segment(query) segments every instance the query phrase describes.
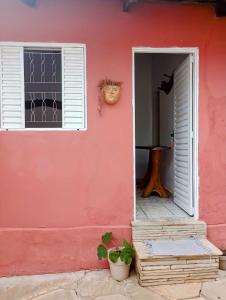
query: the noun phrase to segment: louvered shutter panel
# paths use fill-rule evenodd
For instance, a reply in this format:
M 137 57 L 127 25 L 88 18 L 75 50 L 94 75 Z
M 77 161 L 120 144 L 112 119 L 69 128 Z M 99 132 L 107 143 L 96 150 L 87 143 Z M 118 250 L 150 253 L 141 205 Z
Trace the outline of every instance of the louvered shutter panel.
M 190 54 L 175 71 L 174 84 L 174 121 L 175 140 L 174 147 L 174 180 L 175 184 L 174 191 L 174 200 L 176 204 L 186 211 L 189 215 L 193 215 L 192 183 L 192 58 Z
M 4 46 L 5 47 L 0 47 L 0 90 L 1 112 L 1 127 L 5 129 L 17 129 L 24 128 L 24 72 L 23 51 L 23 47 L 9 46 L 8 47 Z
M 62 88 L 63 110 L 63 128 L 68 129 L 84 129 L 85 127 L 85 78 L 85 58 L 84 47 L 66 48 L 62 48 Z

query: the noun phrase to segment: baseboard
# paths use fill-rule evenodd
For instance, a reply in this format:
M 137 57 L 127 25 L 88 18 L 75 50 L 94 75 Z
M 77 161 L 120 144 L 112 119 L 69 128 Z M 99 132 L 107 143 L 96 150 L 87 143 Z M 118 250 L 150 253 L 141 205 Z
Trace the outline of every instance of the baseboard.
M 15 228 L 5 229 L 0 229 L 0 276 L 26 275 L 37 274 L 56 273 L 77 271 L 83 269 L 98 269 L 107 267 L 106 262 L 99 261 L 96 254 L 96 246 L 100 243 L 102 234 L 108 231 L 112 231 L 116 240 L 121 242 L 125 238 L 131 240 L 131 227 L 128 225 L 123 226 L 105 226 L 66 228 L 38 229 Z

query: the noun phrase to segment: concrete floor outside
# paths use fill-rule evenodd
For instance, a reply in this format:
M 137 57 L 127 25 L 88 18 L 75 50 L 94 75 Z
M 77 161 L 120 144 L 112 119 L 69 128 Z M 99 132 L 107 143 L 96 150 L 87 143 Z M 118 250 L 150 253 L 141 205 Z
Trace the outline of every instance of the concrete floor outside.
M 173 285 L 157 286 L 159 287 L 142 288 L 137 282 L 136 276 L 133 272 L 128 279 L 122 282 L 116 282 L 111 278 L 109 270 L 101 270 L 99 271 L 82 271 L 71 273 L 67 273 L 46 275 L 22 276 L 7 278 L 0 278 L 0 300 L 124 300 L 128 299 L 135 300 L 181 300 L 185 299 L 194 300 L 226 300 L 226 271 L 219 271 L 219 278 L 216 282 L 196 283 Z

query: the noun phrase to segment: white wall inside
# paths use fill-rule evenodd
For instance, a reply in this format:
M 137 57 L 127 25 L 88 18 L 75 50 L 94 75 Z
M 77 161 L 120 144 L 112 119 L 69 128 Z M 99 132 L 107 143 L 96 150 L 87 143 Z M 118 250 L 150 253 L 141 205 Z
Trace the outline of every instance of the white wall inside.
M 171 147 L 171 149 L 163 151 L 161 163 L 161 175 L 164 186 L 173 194 L 174 187 L 173 144 L 173 139 L 171 135 L 174 131 L 174 89 L 167 95 L 161 90 L 158 97 L 158 89 L 161 85 L 162 80 L 166 81 L 170 80 L 164 76 L 164 74 L 171 75 L 173 71 L 177 68 L 187 55 L 188 54 L 162 54 L 140 53 L 135 55 L 135 124 L 136 146 L 149 146 L 157 145 L 159 140 L 159 145 Z M 149 152 L 146 150 L 136 150 L 136 177 L 139 178 L 143 177 L 147 169 Z M 156 138 L 159 134 L 159 139 Z
M 161 90 L 158 97 L 158 89 L 161 85 L 162 80 L 166 81 L 170 80 L 164 76 L 164 74 L 171 75 L 173 71 L 177 68 L 187 55 L 188 54 L 163 54 L 137 53 L 135 56 L 135 124 L 136 146 L 152 146 L 157 145 L 158 141 L 161 146 L 168 146 L 172 149 L 163 151 L 161 165 L 161 175 L 163 183 L 172 194 L 174 190 L 174 177 L 173 154 L 173 139 L 171 135 L 174 131 L 174 89 L 167 95 Z M 136 150 L 136 178 L 142 178 L 147 170 L 149 154 L 147 150 Z M 159 142 L 157 137 L 159 134 Z
M 152 55 L 144 53 L 145 54 L 136 54 L 135 57 L 135 128 L 136 146 L 148 146 L 153 144 L 153 137 L 152 132 L 153 128 L 152 124 L 153 120 L 152 116 L 153 112 L 152 107 Z M 147 150 L 136 150 L 136 177 L 139 178 L 144 176 L 148 163 L 148 156 L 149 154 Z
M 173 153 L 173 139 L 171 135 L 174 131 L 174 92 L 173 87 L 171 91 L 167 96 L 163 91 L 160 91 L 160 120 L 159 124 L 160 124 L 159 130 L 160 136 L 160 145 L 165 146 L 171 147 L 172 149 L 163 151 L 161 168 L 162 174 L 162 180 L 165 187 L 173 194 L 174 188 L 174 176 Z M 161 86 L 161 80 L 167 81 L 170 80 L 163 76 L 164 74 L 171 75 L 173 71 L 177 68 L 187 55 L 185 54 L 153 54 L 153 89 L 154 91 Z

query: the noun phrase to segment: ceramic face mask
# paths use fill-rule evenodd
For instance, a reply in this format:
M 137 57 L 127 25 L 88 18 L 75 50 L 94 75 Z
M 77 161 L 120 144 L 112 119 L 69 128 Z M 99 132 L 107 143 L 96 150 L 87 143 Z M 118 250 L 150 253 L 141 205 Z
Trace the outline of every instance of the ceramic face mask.
M 102 89 L 103 100 L 108 104 L 114 104 L 119 100 L 121 91 L 121 87 L 117 85 L 105 85 Z

